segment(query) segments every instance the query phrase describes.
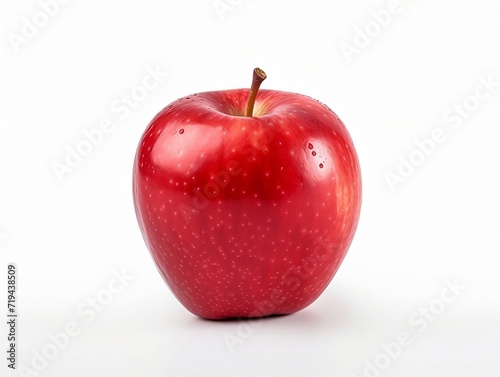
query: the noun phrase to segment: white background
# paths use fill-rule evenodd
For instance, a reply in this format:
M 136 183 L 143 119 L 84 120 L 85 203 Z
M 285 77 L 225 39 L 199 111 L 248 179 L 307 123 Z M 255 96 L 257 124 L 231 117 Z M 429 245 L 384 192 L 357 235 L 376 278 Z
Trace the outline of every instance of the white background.
M 2 34 L 1 50 L 0 167 L 0 263 L 1 375 L 17 375 L 6 368 L 6 264 L 13 261 L 18 267 L 18 334 L 17 363 L 31 369 L 35 353 L 47 351 L 52 357 L 34 376 L 376 376 L 500 376 L 500 362 L 499 152 L 500 86 L 491 86 L 488 98 L 472 99 L 482 79 L 499 82 L 500 10 L 498 0 L 460 1 L 402 1 L 386 26 L 374 25 L 374 13 L 388 8 L 388 1 L 302 1 L 222 0 L 230 10 L 218 15 L 213 0 L 185 1 L 70 1 L 44 20 L 39 2 L 32 0 L 20 2 L 2 1 L 0 10 Z M 290 316 L 255 322 L 209 322 L 192 317 L 173 297 L 156 270 L 141 237 L 134 214 L 131 193 L 131 169 L 137 142 L 152 116 L 174 99 L 199 91 L 248 87 L 253 67 L 261 66 L 269 75 L 262 87 L 303 93 L 323 101 L 341 117 L 351 133 L 361 161 L 364 188 L 361 220 L 354 242 L 338 274 L 323 295 L 309 308 Z M 64 163 L 68 147 L 74 148 L 90 130 L 109 117 L 115 128 L 69 173 L 59 180 L 52 167 L 55 162 Z M 440 128 L 446 137 L 393 191 L 385 178 L 388 171 L 396 174 L 401 158 L 418 157 L 416 141 L 428 138 Z M 128 115 L 112 110 L 113 103 L 140 85 L 149 68 L 168 73 Z M 104 295 L 109 283 L 123 270 L 132 277 L 102 310 L 81 315 L 90 298 Z M 348 58 L 340 46 L 355 45 L 356 32 L 368 28 L 372 35 L 368 43 Z M 51 335 L 58 335 L 72 322 L 79 332 L 53 354 Z M 443 119 L 448 110 L 465 101 L 470 111 L 457 120 L 456 127 Z M 42 26 L 16 48 L 13 35 L 21 36 L 25 18 Z M 382 347 L 395 341 L 402 332 L 409 336 L 411 343 L 389 357 Z M 443 304 L 440 293 L 454 280 L 460 287 L 452 302 Z M 430 307 L 437 315 L 416 325 L 420 309 Z M 376 361 L 381 372 L 365 369 Z M 241 341 L 230 348 L 228 335 Z

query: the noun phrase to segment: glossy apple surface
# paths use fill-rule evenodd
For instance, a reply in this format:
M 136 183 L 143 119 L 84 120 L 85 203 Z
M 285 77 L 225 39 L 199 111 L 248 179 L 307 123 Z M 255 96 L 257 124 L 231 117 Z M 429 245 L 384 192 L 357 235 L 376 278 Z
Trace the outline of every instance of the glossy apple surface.
M 194 315 L 212 319 L 267 316 L 273 314 L 289 314 L 307 307 L 324 291 L 339 267 L 351 243 L 357 226 L 361 203 L 361 181 L 359 163 L 350 135 L 341 121 L 328 107 L 309 97 L 293 93 L 265 90 L 259 91 L 252 117 L 243 116 L 249 93 L 248 89 L 200 93 L 179 99 L 163 109 L 150 123 L 140 141 L 134 162 L 133 191 L 136 214 L 146 244 L 163 279 L 180 302 Z

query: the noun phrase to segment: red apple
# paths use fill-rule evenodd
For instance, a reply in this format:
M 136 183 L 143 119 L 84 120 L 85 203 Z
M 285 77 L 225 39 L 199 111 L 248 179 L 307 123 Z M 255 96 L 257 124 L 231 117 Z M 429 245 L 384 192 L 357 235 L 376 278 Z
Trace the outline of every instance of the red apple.
M 180 302 L 191 312 L 198 316 L 211 319 L 238 317 L 253 317 L 293 313 L 310 305 L 325 289 L 338 269 L 352 241 L 358 222 L 361 203 L 361 180 L 358 158 L 350 136 L 342 121 L 328 107 L 307 96 L 274 90 L 257 91 L 266 74 L 256 68 L 251 89 L 224 90 L 194 94 L 177 100 L 166 107 L 151 121 L 139 143 L 133 169 L 133 191 L 136 214 L 146 244 L 163 279 Z

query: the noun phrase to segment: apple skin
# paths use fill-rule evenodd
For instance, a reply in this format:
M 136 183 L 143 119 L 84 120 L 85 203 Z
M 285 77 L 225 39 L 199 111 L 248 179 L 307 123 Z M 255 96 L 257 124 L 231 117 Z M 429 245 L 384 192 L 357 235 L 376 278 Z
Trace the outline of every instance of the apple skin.
M 133 192 L 136 215 L 146 244 L 162 277 L 177 299 L 193 314 L 208 319 L 255 317 L 293 313 L 306 307 L 316 300 L 329 284 L 345 256 L 353 238 L 358 222 L 361 204 L 361 176 L 358 158 L 350 136 L 342 121 L 328 107 L 309 97 L 294 93 L 270 90 L 259 90 L 252 118 L 243 116 L 249 93 L 248 88 L 194 94 L 177 100 L 161 110 L 148 126 L 139 143 L 133 167 Z

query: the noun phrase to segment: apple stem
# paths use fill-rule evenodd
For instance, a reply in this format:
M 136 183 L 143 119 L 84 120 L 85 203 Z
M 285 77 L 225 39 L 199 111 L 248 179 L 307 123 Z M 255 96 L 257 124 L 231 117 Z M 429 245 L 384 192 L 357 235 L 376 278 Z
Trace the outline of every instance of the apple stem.
M 266 78 L 267 76 L 263 70 L 259 68 L 255 68 L 253 71 L 253 76 L 252 83 L 249 94 L 245 116 L 249 117 L 253 117 L 253 111 L 256 98 L 259 89 L 261 84 Z

